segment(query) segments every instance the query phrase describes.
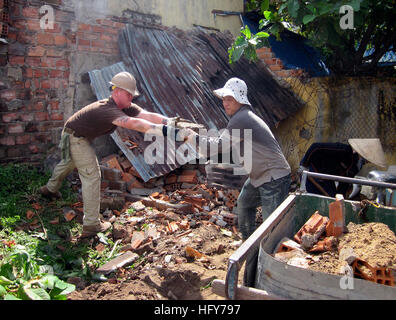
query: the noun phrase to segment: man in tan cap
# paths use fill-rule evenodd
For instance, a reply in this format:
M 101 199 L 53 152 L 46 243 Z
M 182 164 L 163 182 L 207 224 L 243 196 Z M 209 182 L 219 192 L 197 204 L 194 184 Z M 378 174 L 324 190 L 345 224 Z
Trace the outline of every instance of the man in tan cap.
M 148 133 L 165 136 L 170 132 L 177 135 L 177 129 L 172 130 L 167 124 L 171 119 L 157 113 L 148 112 L 132 102 L 133 98 L 139 94 L 134 76 L 127 72 L 120 72 L 111 79 L 112 91 L 110 98 L 95 102 L 86 106 L 74 114 L 66 121 L 62 133 L 60 146 L 62 153 L 62 160 L 58 163 L 46 185 L 40 188 L 41 194 L 48 198 L 60 198 L 59 190 L 64 179 L 77 167 L 82 186 L 82 192 L 84 212 L 82 237 L 89 237 L 106 230 L 112 225 L 107 222 L 101 222 L 99 217 L 101 174 L 99 164 L 92 143 L 95 138 L 103 135 L 112 133 L 118 126 L 144 133 Z

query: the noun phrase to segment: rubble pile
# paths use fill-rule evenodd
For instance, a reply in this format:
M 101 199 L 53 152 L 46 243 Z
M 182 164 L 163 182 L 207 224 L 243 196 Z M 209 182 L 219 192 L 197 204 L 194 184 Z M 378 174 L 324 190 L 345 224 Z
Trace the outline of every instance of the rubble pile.
M 317 210 L 294 236 L 293 239 L 283 238 L 275 249 L 273 256 L 277 259 L 290 265 L 337 275 L 345 275 L 378 283 L 391 286 L 395 286 L 396 268 L 396 236 L 386 224 L 376 222 L 359 224 L 350 223 L 345 227 L 344 205 L 342 196 L 337 195 L 336 201 L 329 205 L 329 217 L 322 216 Z
M 180 294 L 175 287 L 170 292 L 161 289 L 160 280 L 154 285 L 154 279 L 159 272 L 177 272 L 184 274 L 191 268 L 202 270 L 217 272 L 217 277 L 223 277 L 227 266 L 227 257 L 242 243 L 237 228 L 236 201 L 240 191 L 207 186 L 205 172 L 201 167 L 189 165 L 173 171 L 167 175 L 145 182 L 140 177 L 129 161 L 121 156 L 112 155 L 101 160 L 102 183 L 101 218 L 112 223 L 112 229 L 105 234 L 89 240 L 99 253 L 110 247 L 106 239 L 112 238 L 114 244 L 109 261 L 95 270 L 96 274 L 112 279 L 119 279 L 122 272 L 126 281 L 139 281 L 154 287 L 158 286 L 161 296 L 171 299 L 182 299 L 186 297 L 186 292 Z M 81 202 L 74 205 L 73 209 L 82 215 Z M 127 273 L 125 268 L 134 265 L 133 272 Z M 79 298 L 77 294 L 74 299 Z

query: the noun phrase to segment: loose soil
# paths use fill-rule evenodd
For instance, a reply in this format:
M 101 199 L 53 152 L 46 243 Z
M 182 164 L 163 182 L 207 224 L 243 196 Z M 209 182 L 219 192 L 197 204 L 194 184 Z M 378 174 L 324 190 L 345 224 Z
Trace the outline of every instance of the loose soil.
M 339 237 L 338 248 L 333 251 L 329 251 L 319 254 L 311 254 L 314 258 L 310 265 L 310 269 L 327 273 L 340 275 L 341 268 L 345 263 L 339 259 L 339 251 L 343 248 L 352 248 L 356 256 L 374 267 L 383 267 L 393 269 L 396 273 L 396 235 L 390 230 L 388 226 L 382 223 L 371 223 L 358 224 L 350 223 L 348 224 L 346 233 Z
M 151 247 L 144 255 L 144 259 L 135 264 L 134 268 L 120 268 L 108 281 L 95 283 L 85 286 L 85 284 L 77 281 L 77 290 L 68 296 L 68 300 L 223 300 L 224 298 L 213 293 L 210 285 L 214 279 L 225 279 L 228 259 L 238 246 L 238 238 L 234 234 L 230 237 L 222 233 L 219 227 L 211 223 L 202 223 L 185 236 L 178 238 L 173 235 L 162 236 L 155 247 Z M 187 245 L 205 255 L 201 260 L 186 256 L 185 249 Z

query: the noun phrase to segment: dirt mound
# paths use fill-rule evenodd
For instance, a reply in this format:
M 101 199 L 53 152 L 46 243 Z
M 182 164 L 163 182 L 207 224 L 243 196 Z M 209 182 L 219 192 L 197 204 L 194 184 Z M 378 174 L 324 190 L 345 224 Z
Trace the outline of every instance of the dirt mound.
M 187 236 L 177 239 L 172 235 L 161 238 L 161 240 L 152 251 L 148 251 L 143 255 L 143 259 L 132 268 L 119 268 L 110 278 L 107 282 L 95 283 L 74 292 L 67 296 L 69 300 L 200 300 L 222 300 L 223 298 L 212 293 L 211 284 L 214 279 L 225 279 L 229 256 L 237 249 L 238 243 L 235 236 L 222 233 L 220 227 L 210 223 L 202 224 L 195 228 Z M 195 259 L 186 255 L 185 247 L 189 245 L 203 255 L 205 259 Z
M 356 256 L 374 267 L 383 267 L 390 268 L 396 271 L 396 235 L 390 230 L 388 226 L 382 223 L 373 222 L 373 223 L 356 224 L 352 223 L 348 224 L 346 233 L 339 237 L 339 242 L 336 250 L 312 255 L 313 259 L 310 265 L 310 269 L 338 275 L 344 262 L 339 259 L 339 253 L 342 248 L 351 248 Z

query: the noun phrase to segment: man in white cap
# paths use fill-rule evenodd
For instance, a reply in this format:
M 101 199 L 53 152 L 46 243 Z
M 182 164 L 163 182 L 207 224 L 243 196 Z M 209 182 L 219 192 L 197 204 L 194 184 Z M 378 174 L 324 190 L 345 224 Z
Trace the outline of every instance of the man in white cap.
M 133 98 L 139 95 L 134 77 L 129 72 L 122 72 L 115 75 L 111 80 L 112 90 L 111 96 L 107 99 L 98 101 L 86 106 L 74 114 L 66 121 L 62 134 L 60 146 L 62 151 L 62 160 L 58 163 L 46 185 L 40 188 L 41 194 L 48 198 L 61 198 L 59 191 L 62 181 L 77 167 L 82 186 L 83 207 L 84 212 L 82 237 L 89 237 L 106 230 L 110 227 L 110 223 L 100 221 L 100 195 L 101 173 L 98 161 L 92 143 L 95 138 L 103 135 L 112 133 L 118 126 L 141 132 L 165 136 L 169 133 L 177 135 L 177 129 L 173 129 L 166 124 L 172 119 L 159 114 L 148 112 L 132 102 Z
M 262 214 L 263 222 L 273 212 L 288 195 L 291 181 L 291 169 L 276 139 L 267 124 L 253 112 L 252 108 L 247 96 L 247 87 L 245 82 L 238 78 L 231 78 L 226 83 L 224 87 L 213 91 L 216 96 L 222 99 L 224 108 L 226 113 L 230 118 L 227 128 L 229 132 L 236 129 L 240 131 L 240 135 L 242 138 L 242 143 L 248 143 L 248 141 L 243 141 L 243 134 L 245 129 L 252 129 L 252 139 L 251 143 L 252 149 L 250 162 L 251 166 L 248 178 L 244 184 L 237 200 L 238 225 L 244 241 L 256 230 L 256 208 L 262 206 Z M 220 146 L 221 137 L 216 141 Z

